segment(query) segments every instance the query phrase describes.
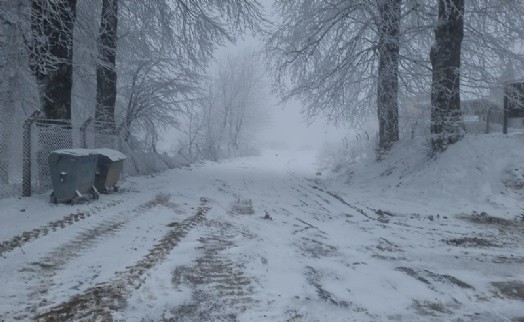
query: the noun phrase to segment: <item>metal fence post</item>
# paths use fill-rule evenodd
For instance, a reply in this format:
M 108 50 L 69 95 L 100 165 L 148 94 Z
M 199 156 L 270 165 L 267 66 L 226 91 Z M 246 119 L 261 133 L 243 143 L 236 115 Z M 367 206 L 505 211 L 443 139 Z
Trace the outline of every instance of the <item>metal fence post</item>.
M 87 128 L 93 120 L 92 117 L 89 117 L 83 124 L 80 128 L 81 138 L 81 147 L 83 148 L 87 148 L 87 141 L 86 134 Z
M 491 107 L 488 107 L 486 118 L 486 129 L 485 133 L 488 134 L 489 134 L 490 130 L 490 125 L 491 111 Z
M 508 97 L 505 93 L 504 99 L 503 114 L 503 134 L 507 134 L 508 122 Z
M 7 132 L 7 124 L 4 123 L 4 121 L 0 120 L 0 189 L 3 184 L 7 185 L 9 181 L 9 168 L 8 164 L 9 164 L 8 158 L 9 150 L 9 142 L 7 138 L 9 137 L 6 132 Z
M 32 125 L 40 113 L 39 111 L 35 111 L 29 118 L 24 121 L 23 128 L 23 166 L 22 189 L 22 196 L 27 197 L 31 196 L 32 190 L 31 180 L 32 176 L 31 169 L 31 129 Z

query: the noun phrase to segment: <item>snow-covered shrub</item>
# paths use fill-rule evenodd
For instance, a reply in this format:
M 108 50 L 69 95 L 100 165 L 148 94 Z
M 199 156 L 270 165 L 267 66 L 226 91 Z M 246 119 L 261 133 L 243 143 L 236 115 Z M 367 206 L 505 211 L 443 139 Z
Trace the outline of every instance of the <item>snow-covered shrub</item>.
M 515 163 L 508 165 L 504 171 L 502 178 L 503 182 L 505 186 L 512 189 L 517 190 L 524 188 L 524 165 Z
M 324 164 L 326 169 L 338 174 L 348 174 L 352 172 L 351 168 L 355 165 L 374 157 L 375 153 L 375 140 L 370 138 L 369 134 L 365 133 L 362 135 L 358 135 L 353 138 L 349 138 L 348 136 L 344 137 L 339 144 L 326 144 L 321 152 L 321 162 Z
M 255 212 L 253 205 L 253 203 L 251 199 L 238 199 L 233 203 L 232 208 L 232 212 L 238 214 L 246 214 L 244 215 L 254 214 Z

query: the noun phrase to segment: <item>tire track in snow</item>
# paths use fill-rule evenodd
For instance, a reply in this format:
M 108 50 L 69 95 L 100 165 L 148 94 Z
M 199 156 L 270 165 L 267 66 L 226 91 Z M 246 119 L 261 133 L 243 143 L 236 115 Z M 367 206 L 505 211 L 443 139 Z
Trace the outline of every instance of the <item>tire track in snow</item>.
M 324 188 L 319 187 L 319 184 L 317 180 L 305 178 L 298 177 L 297 175 L 292 172 L 287 171 L 289 175 L 298 182 L 306 182 L 310 188 L 328 195 L 333 198 L 337 200 L 344 205 L 349 207 L 360 214 L 371 220 L 382 222 L 381 217 L 375 218 L 370 215 L 363 209 L 354 205 L 349 203 L 336 193 L 335 193 Z M 312 194 L 317 196 L 327 204 L 331 204 L 331 202 L 325 198 L 318 194 L 310 191 Z M 306 188 L 299 184 L 298 184 L 299 187 Z
M 125 200 L 115 200 L 101 206 L 96 206 L 84 212 L 72 213 L 63 217 L 63 218 L 53 221 L 32 230 L 23 232 L 11 238 L 0 243 L 0 257 L 3 254 L 11 251 L 18 247 L 20 247 L 29 242 L 47 235 L 51 232 L 55 232 L 59 229 L 63 229 L 89 217 L 103 210 L 109 209 L 123 203 Z
M 298 201 L 302 204 L 298 205 L 302 208 L 306 208 L 302 211 L 311 214 L 314 219 L 320 222 L 324 222 L 330 220 L 334 218 L 332 211 L 325 206 L 331 206 L 331 202 L 322 196 L 317 192 L 310 189 L 301 184 L 300 179 L 296 177 L 292 174 L 289 175 L 298 182 L 289 185 L 290 189 L 298 193 Z
M 123 271 L 117 272 L 112 280 L 102 283 L 90 288 L 79 294 L 73 296 L 67 301 L 55 306 L 44 313 L 39 314 L 33 319 L 46 321 L 85 320 L 91 321 L 97 319 L 111 321 L 112 317 L 111 312 L 121 310 L 126 304 L 127 299 L 134 289 L 138 289 L 146 279 L 145 273 L 155 266 L 163 262 L 169 254 L 187 234 L 191 230 L 205 219 L 206 214 L 211 208 L 202 205 L 193 216 L 187 218 L 181 222 L 174 222 L 168 225 L 173 228 L 165 234 L 148 252 L 145 256 L 134 264 L 129 266 Z
M 85 251 L 99 243 L 105 238 L 117 234 L 122 228 L 133 220 L 145 215 L 146 211 L 158 205 L 163 205 L 174 210 L 174 211 L 179 212 L 177 205 L 169 201 L 169 195 L 159 194 L 150 200 L 131 210 L 122 211 L 111 218 L 100 223 L 77 234 L 74 238 L 62 245 L 52 250 L 46 255 L 24 267 L 20 271 L 32 274 L 27 279 L 28 285 L 32 285 L 31 292 L 29 295 L 29 305 L 25 310 L 26 313 L 35 314 L 38 308 L 47 304 L 45 297 L 49 288 L 53 285 L 53 278 L 64 266 L 74 259 L 83 255 Z
M 320 199 L 326 204 L 330 204 L 330 202 L 325 200 L 324 198 L 317 193 L 312 193 L 300 185 L 297 186 L 303 189 L 303 190 L 300 189 L 292 185 L 291 184 L 291 189 L 295 191 L 302 197 L 306 199 L 310 199 L 308 201 L 315 203 L 321 210 L 328 211 L 324 206 L 324 204 L 314 199 L 310 198 L 311 194 L 316 196 Z M 309 203 L 301 199 L 299 199 L 305 206 L 309 207 L 310 205 Z
M 380 218 L 375 218 L 369 215 L 366 211 L 361 208 L 347 202 L 339 195 L 335 193 L 325 189 L 321 188 L 317 185 L 314 184 L 309 186 L 313 189 L 317 190 L 326 194 L 337 200 L 343 204 L 349 207 L 367 218 L 371 220 L 380 221 Z
M 311 286 L 315 288 L 317 294 L 320 299 L 325 302 L 336 307 L 353 312 L 358 312 L 363 315 L 368 317 L 368 320 L 372 321 L 376 321 L 377 317 L 372 314 L 364 307 L 349 301 L 344 300 L 339 298 L 334 294 L 330 292 L 322 285 L 323 273 L 320 271 L 308 265 L 305 270 L 305 276 L 307 281 Z M 349 311 L 347 314 L 349 315 Z
M 210 232 L 198 240 L 202 243 L 203 256 L 195 260 L 193 266 L 182 266 L 175 269 L 172 281 L 174 286 L 178 287 L 182 284 L 190 285 L 193 290 L 192 302 L 172 309 L 170 313 L 176 317 L 174 321 L 235 321 L 237 314 L 246 310 L 254 303 L 251 281 L 244 273 L 241 266 L 230 259 L 224 253 L 227 249 L 236 246 L 233 240 L 241 234 L 248 238 L 255 238 L 252 234 L 236 230 L 233 224 L 215 221 L 207 221 Z
M 338 248 L 330 243 L 331 236 L 314 225 L 300 218 L 294 218 L 305 225 L 302 229 L 294 230 L 291 234 L 299 239 L 294 240 L 293 245 L 301 258 L 308 258 L 311 264 L 305 266 L 303 274 L 308 284 L 314 288 L 317 295 L 320 300 L 328 304 L 349 312 L 357 312 L 367 317 L 371 320 L 377 319 L 367 309 L 353 302 L 340 298 L 328 290 L 324 285 L 324 275 L 328 275 L 332 276 L 333 272 L 324 272 L 325 268 L 316 268 L 311 265 L 312 264 L 327 257 L 336 262 L 340 261 L 341 265 L 347 266 L 346 260 Z M 333 204 L 329 199 L 330 197 L 358 212 L 367 218 L 373 220 L 378 220 L 377 218 L 373 218 L 362 209 L 347 202 L 339 195 L 317 186 L 317 182 L 310 180 L 298 177 L 292 173 L 289 174 L 298 182 L 297 187 L 290 187 L 294 190 L 301 193 L 305 193 L 319 200 L 314 200 L 315 204 L 320 204 L 321 210 L 327 211 L 328 215 L 322 218 L 312 213 L 313 218 L 322 222 L 328 222 L 334 218 L 332 211 L 326 206 L 333 206 Z M 305 180 L 307 185 L 300 184 Z M 323 197 L 322 193 L 328 195 Z M 306 204 L 305 207 L 310 206 Z

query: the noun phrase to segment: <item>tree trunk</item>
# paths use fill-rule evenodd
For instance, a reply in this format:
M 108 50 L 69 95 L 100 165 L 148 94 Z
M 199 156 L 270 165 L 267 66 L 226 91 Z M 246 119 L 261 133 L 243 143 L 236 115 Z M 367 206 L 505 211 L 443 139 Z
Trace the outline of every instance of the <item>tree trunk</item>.
M 117 30 L 118 16 L 118 0 L 103 0 L 102 5 L 101 24 L 99 34 L 99 62 L 97 68 L 97 101 L 95 113 L 95 120 L 101 122 L 106 123 L 108 128 L 115 129 L 115 123 L 114 118 L 116 98 L 116 85 L 117 79 L 116 64 Z
M 377 101 L 379 128 L 379 157 L 382 152 L 390 150 L 393 143 L 399 140 L 398 97 L 399 51 L 400 31 L 401 9 L 401 4 L 402 0 L 380 0 L 378 7 L 380 16 L 378 54 L 379 52 L 378 80 Z
M 76 16 L 76 0 L 57 0 L 53 1 L 41 0 L 32 0 L 31 26 L 33 37 L 31 57 L 31 66 L 39 87 L 42 109 L 46 117 L 52 119 L 71 119 L 71 94 L 73 69 L 72 65 L 73 51 L 73 32 Z
M 11 152 L 20 148 L 18 140 L 13 140 L 12 133 L 16 126 L 20 126 L 15 122 L 15 116 L 18 110 L 22 109 L 23 95 L 25 89 L 20 87 L 25 85 L 23 71 L 27 63 L 23 42 L 24 38 L 23 19 L 22 19 L 24 12 L 30 5 L 18 0 L 7 0 L 2 4 L 4 12 L 0 16 L 0 37 L 5 41 L 0 44 L 3 56 L 2 62 L 0 62 L 0 69 L 2 80 L 0 80 L 0 100 L 2 103 L 0 107 L 0 184 L 7 184 L 9 180 Z
M 462 126 L 460 107 L 460 82 L 461 46 L 463 38 L 464 20 L 464 0 L 439 0 L 439 17 L 437 26 L 435 29 L 435 42 L 430 53 L 430 57 L 433 70 L 432 75 L 431 104 L 431 123 L 432 149 L 434 153 L 444 151 L 448 145 L 457 142 L 462 137 L 464 132 Z

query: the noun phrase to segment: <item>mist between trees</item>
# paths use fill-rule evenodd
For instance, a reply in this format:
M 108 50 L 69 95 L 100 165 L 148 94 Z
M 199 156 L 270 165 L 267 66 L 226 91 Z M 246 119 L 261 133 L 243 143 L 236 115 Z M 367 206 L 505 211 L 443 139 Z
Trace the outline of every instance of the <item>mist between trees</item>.
M 209 95 L 207 68 L 217 47 L 232 42 L 248 30 L 258 33 L 265 22 L 260 4 L 252 1 L 232 0 L 200 1 L 171 0 L 149 1 L 121 0 L 26 0 L 8 0 L 0 2 L 0 20 L 1 98 L 3 103 L 0 108 L 3 133 L 2 143 L 9 142 L 10 128 L 21 127 L 23 121 L 36 110 L 42 111 L 43 118 L 73 120 L 73 126 L 79 125 L 92 116 L 100 127 L 116 132 L 129 146 L 140 150 L 155 151 L 157 142 L 166 128 L 183 126 L 181 122 L 189 108 L 199 108 L 203 97 Z M 234 145 L 240 140 L 235 137 Z
M 219 61 L 216 73 L 210 73 L 208 67 L 217 47 L 230 43 L 248 31 L 265 39 L 265 60 L 274 79 L 274 90 L 284 100 L 299 98 L 308 117 L 324 116 L 336 123 L 345 123 L 357 128 L 374 115 L 378 124 L 377 149 L 379 156 L 401 138 L 405 123 L 400 121 L 406 102 L 413 99 L 430 102 L 428 123 L 420 122 L 430 130 L 433 152 L 441 151 L 464 135 L 459 97 L 479 97 L 489 89 L 501 85 L 501 75 L 508 70 L 523 70 L 524 5 L 521 1 L 501 0 L 413 0 L 297 1 L 275 0 L 273 17 L 265 16 L 261 2 L 240 0 L 191 1 L 181 0 L 138 1 L 134 0 L 5 0 L 0 3 L 0 80 L 2 145 L 9 143 L 12 128 L 17 127 L 35 110 L 40 110 L 49 119 L 70 119 L 78 125 L 92 116 L 105 127 L 115 131 L 125 142 L 137 149 L 153 151 L 167 128 L 174 127 L 186 134 L 176 147 L 177 151 L 190 161 L 200 158 L 214 159 L 252 153 L 252 138 L 265 119 L 261 75 L 262 60 L 259 54 L 247 52 Z
M 260 67 L 261 54 L 251 51 L 245 51 L 236 55 L 230 54 L 224 59 L 218 61 L 216 75 L 211 75 L 208 80 L 206 91 L 200 99 L 194 101 L 194 105 L 186 106 L 180 128 L 185 136 L 176 146 L 177 152 L 188 160 L 193 161 L 200 158 L 215 160 L 243 155 L 250 155 L 258 153 L 254 138 L 257 132 L 266 124 L 269 119 L 266 103 L 267 94 L 263 79 L 264 75 Z
M 270 61 L 281 95 L 286 99 L 297 97 L 301 99 L 309 116 L 325 115 L 334 122 L 348 122 L 355 127 L 362 126 L 369 116 L 376 116 L 378 123 L 378 152 L 387 151 L 406 129 L 399 126 L 399 116 L 409 100 L 428 104 L 427 125 L 434 153 L 444 150 L 448 144 L 455 142 L 464 134 L 460 106 L 460 96 L 473 98 L 485 95 L 488 89 L 501 85 L 500 79 L 506 69 L 522 70 L 524 60 L 523 49 L 524 22 L 521 18 L 524 11 L 524 4 L 519 1 L 455 0 L 294 1 L 276 0 L 275 11 L 282 14 L 267 41 Z M 415 120 L 422 124 L 427 120 Z

